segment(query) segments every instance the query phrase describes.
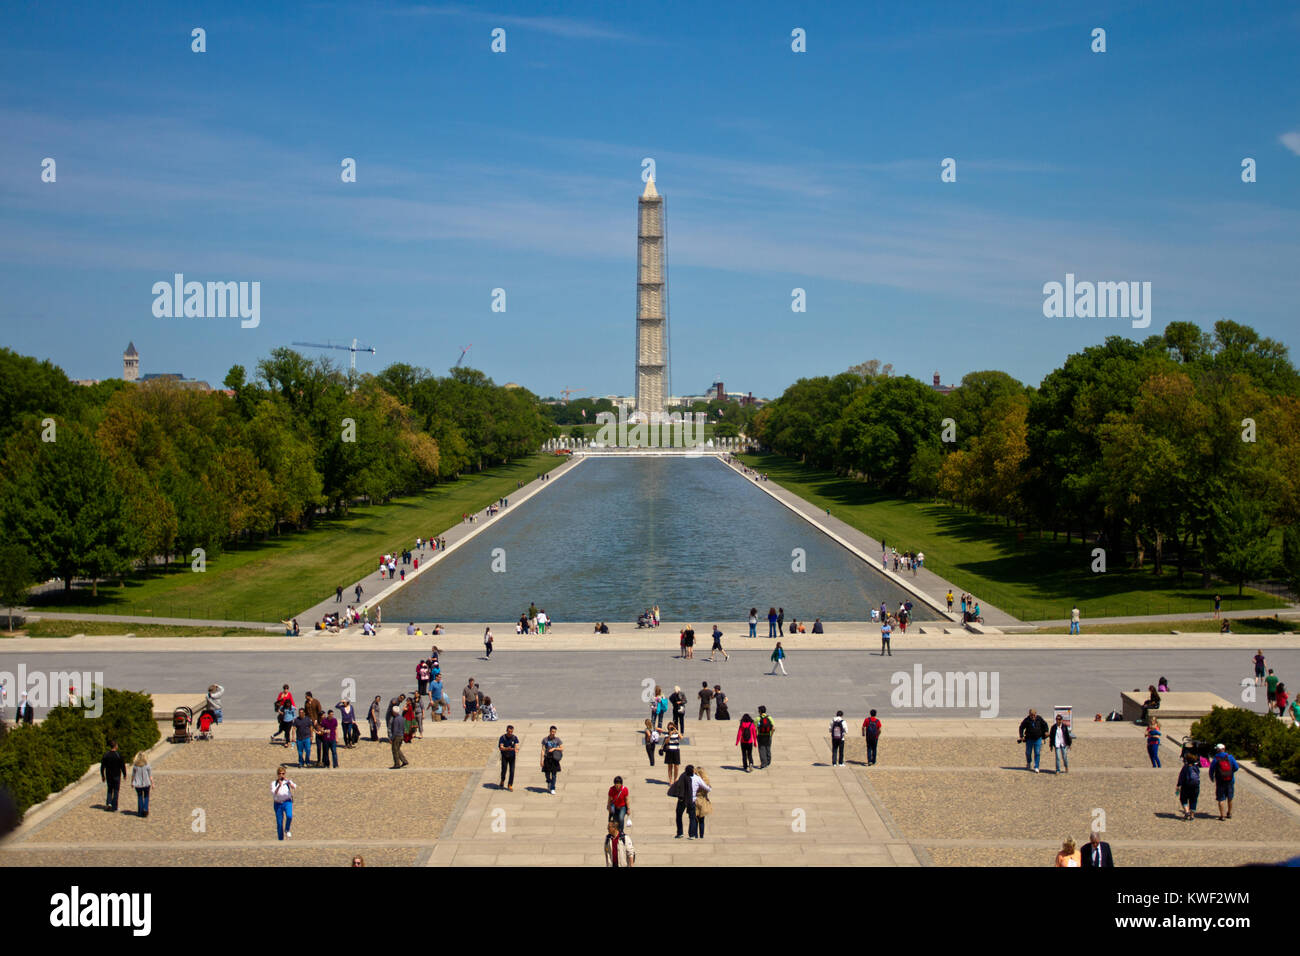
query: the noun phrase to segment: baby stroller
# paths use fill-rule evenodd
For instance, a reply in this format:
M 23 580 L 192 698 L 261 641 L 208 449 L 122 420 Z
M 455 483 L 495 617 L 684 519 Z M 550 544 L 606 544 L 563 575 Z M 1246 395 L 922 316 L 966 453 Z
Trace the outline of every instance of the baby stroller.
M 212 729 L 215 724 L 215 713 L 207 707 L 200 711 L 197 723 L 197 732 L 194 739 L 208 741 L 213 740 L 213 733 Z
M 1208 742 L 1197 740 L 1189 736 L 1183 738 L 1180 756 L 1184 761 L 1191 756 L 1205 762 L 1201 765 L 1207 765 L 1210 757 L 1214 755 L 1214 745 Z
M 174 709 L 172 718 L 173 734 L 168 740 L 172 743 L 189 743 L 193 738 L 191 727 L 193 720 L 193 713 L 191 708 L 187 706 L 180 706 Z

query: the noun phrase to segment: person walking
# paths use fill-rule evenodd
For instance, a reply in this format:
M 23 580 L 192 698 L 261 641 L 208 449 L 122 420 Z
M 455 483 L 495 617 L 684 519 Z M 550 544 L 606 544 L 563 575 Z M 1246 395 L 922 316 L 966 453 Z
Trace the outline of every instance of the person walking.
M 674 722 L 670 722 L 664 736 L 664 741 L 661 751 L 667 771 L 670 785 L 676 781 L 680 772 L 681 758 L 680 748 L 681 744 L 681 734 Z
M 336 586 L 336 603 L 342 603 L 342 598 L 343 586 Z
M 1288 692 L 1284 683 L 1279 682 L 1277 686 L 1275 698 L 1275 705 L 1277 709 L 1279 719 L 1285 718 L 1288 705 L 1290 701 L 1290 697 Z
M 682 643 L 685 659 L 693 660 L 693 650 L 695 638 L 695 634 L 692 626 L 688 624 L 682 633 Z
M 664 718 L 663 716 L 667 709 L 666 699 L 663 694 L 661 686 L 655 685 L 654 692 L 651 702 L 650 715 L 650 720 L 655 723 L 657 727 L 662 728 Z
M 751 607 L 749 614 L 749 638 L 756 638 L 757 630 L 757 608 Z
M 661 736 L 651 720 L 648 717 L 645 721 L 645 725 L 643 733 L 643 742 L 645 746 L 650 767 L 655 767 L 655 752 Z
M 892 628 L 888 616 L 882 612 L 881 621 L 881 638 L 882 642 L 880 656 L 892 656 L 891 639 Z
M 380 722 L 383 720 L 383 709 L 381 701 L 381 696 L 377 695 L 369 708 L 367 717 L 370 731 L 370 739 L 373 743 L 379 741 L 378 731 Z
M 843 710 L 838 710 L 830 725 L 831 751 L 831 766 L 844 766 L 844 760 L 845 738 L 847 734 L 847 725 L 844 719 Z
M 1216 785 L 1216 800 L 1218 804 L 1220 821 L 1231 819 L 1235 789 L 1235 775 L 1239 768 L 1239 764 L 1232 755 L 1228 753 L 1224 744 L 1220 743 L 1216 745 L 1216 751 L 1210 762 L 1210 778 Z M 1226 801 L 1226 817 L 1223 809 Z
M 1270 712 L 1274 709 L 1278 687 L 1280 680 L 1272 668 L 1268 668 L 1265 680 L 1267 706 L 1266 710 Z
M 758 709 L 759 714 L 757 724 L 756 740 L 759 754 L 759 769 L 766 769 L 771 763 L 771 741 L 775 731 L 774 724 L 764 705 L 760 705 Z
M 1081 868 L 1114 868 L 1114 862 L 1109 843 L 1101 840 L 1099 830 L 1093 829 L 1090 833 L 1089 843 L 1082 848 L 1080 863 Z
M 406 718 L 404 712 L 404 700 L 400 697 L 392 702 L 388 710 L 388 730 L 393 759 L 393 769 L 401 769 L 407 766 L 409 762 L 402 752 L 402 748 L 406 731 Z
M 1070 623 L 1069 634 L 1077 636 L 1080 632 L 1080 611 L 1076 605 L 1072 607 L 1070 615 Z
M 716 652 L 722 652 L 724 656 L 724 662 L 729 661 L 729 656 L 723 647 L 721 642 L 722 634 L 716 623 L 712 631 L 712 646 L 709 661 L 714 662 Z
M 616 824 L 621 834 L 624 830 L 627 816 L 629 812 L 629 789 L 624 785 L 622 776 L 616 776 L 609 790 L 607 800 L 607 811 L 609 815 L 609 821 Z
M 690 767 L 685 775 L 686 787 L 690 792 L 690 817 L 688 833 L 688 839 L 704 839 L 706 818 L 713 811 L 708 795 L 712 789 L 702 768 L 698 767 Z
M 1023 743 L 1025 747 L 1026 770 L 1031 770 L 1035 773 L 1039 773 L 1041 751 L 1043 738 L 1048 735 L 1048 726 L 1032 707 L 1019 726 L 1019 737 L 1018 742 Z
M 312 735 L 313 726 L 312 722 L 305 712 L 300 712 L 295 718 L 293 725 L 299 768 L 306 767 L 311 757 Z
M 1065 724 L 1063 715 L 1057 714 L 1049 735 L 1049 744 L 1053 751 L 1056 766 L 1055 771 L 1059 775 L 1062 771 L 1062 764 L 1064 764 L 1064 772 L 1069 773 L 1068 760 L 1068 753 L 1073 740 L 1069 727 Z
M 345 749 L 352 749 L 354 744 L 359 738 L 359 733 L 356 728 L 356 718 L 355 711 L 349 699 L 345 697 L 338 704 L 339 720 L 342 730 Z
M 541 745 L 542 751 L 541 768 L 544 774 L 550 795 L 556 794 L 557 777 L 561 769 L 561 762 L 563 754 L 563 741 L 556 735 L 557 727 L 553 725 L 549 729 L 548 737 L 544 738 Z
M 699 704 L 699 712 L 696 720 L 711 720 L 711 705 L 714 694 L 707 681 L 703 681 L 701 690 L 698 692 Z
M 149 803 L 152 784 L 152 771 L 144 750 L 139 750 L 132 763 L 132 777 L 131 784 L 137 795 L 137 817 L 147 818 L 149 814 Z
M 694 817 L 694 807 L 692 803 L 693 789 L 690 782 L 694 772 L 694 767 L 688 764 L 685 775 L 673 779 L 667 791 L 668 796 L 676 798 L 675 816 L 676 828 L 675 838 L 679 839 L 684 836 L 682 821 L 683 814 L 689 812 Z
M 515 770 L 516 758 L 520 741 L 514 733 L 514 725 L 507 725 L 504 734 L 499 737 L 498 744 L 501 766 L 500 781 L 497 789 L 507 789 L 512 792 Z M 509 778 L 507 784 L 507 773 Z
M 740 747 L 742 759 L 742 768 L 746 773 L 750 772 L 754 764 L 753 748 L 757 743 L 757 726 L 750 714 L 744 713 L 738 727 L 736 739 L 736 744 Z
M 485 649 L 485 660 L 490 659 L 493 648 L 493 636 L 490 627 L 485 629 L 484 639 L 483 637 Z
M 680 732 L 684 732 L 685 726 L 685 716 L 686 698 L 685 694 L 681 691 L 680 686 L 675 685 L 673 694 L 669 696 L 669 701 L 671 705 L 673 717 L 672 722 Z
M 462 703 L 464 710 L 463 721 L 478 721 L 478 692 L 472 677 L 470 677 L 466 686 L 462 691 Z
M 882 729 L 882 726 L 875 709 L 871 709 L 867 718 L 865 718 L 862 727 L 862 732 L 866 742 L 867 754 L 867 766 L 876 764 L 878 744 Z
M 783 663 L 785 656 L 781 641 L 778 641 L 774 648 L 770 658 L 773 662 L 773 667 L 770 674 L 775 676 L 778 666 L 783 676 L 788 676 Z
M 769 637 L 774 639 L 778 637 L 777 630 L 777 613 L 775 607 L 770 607 L 768 612 L 769 632 Z
M 273 798 L 273 806 L 276 819 L 278 839 L 282 841 L 287 838 L 291 838 L 291 828 L 293 820 L 293 792 L 296 788 L 296 784 L 287 776 L 287 770 L 284 765 L 280 765 L 277 771 L 277 775 L 271 786 Z
M 1215 593 L 1213 605 L 1214 605 L 1213 618 L 1215 620 L 1219 620 L 1221 616 L 1221 594 Z
M 1152 717 L 1145 731 L 1145 737 L 1148 755 L 1153 768 L 1160 768 L 1159 749 L 1162 736 L 1158 720 Z
M 323 750 L 322 755 L 322 766 L 329 767 L 332 760 L 332 768 L 338 769 L 337 746 L 337 732 L 339 724 L 331 708 L 321 722 Z
M 1058 852 L 1055 859 L 1055 867 L 1081 867 L 1081 855 L 1073 839 L 1067 838 L 1063 843 L 1061 851 Z
M 635 849 L 629 837 L 619 829 L 618 823 L 610 819 L 607 826 L 607 832 L 604 843 L 604 851 L 606 866 L 617 867 L 621 866 L 632 867 L 635 863 Z
M 946 596 L 948 614 L 952 612 L 954 600 L 954 595 L 951 589 L 948 589 Z
M 1265 666 L 1266 662 L 1261 648 L 1253 658 L 1255 682 L 1254 682 L 1257 687 L 1263 683 L 1265 675 Z
M 1176 783 L 1175 792 L 1178 797 L 1182 814 L 1184 820 L 1190 820 L 1194 818 L 1200 791 L 1200 770 L 1199 759 L 1193 754 L 1185 758 Z
M 108 750 L 100 761 L 101 781 L 106 784 L 106 809 L 113 812 L 117 812 L 119 790 L 121 781 L 126 771 L 126 766 L 115 740 L 108 740 Z

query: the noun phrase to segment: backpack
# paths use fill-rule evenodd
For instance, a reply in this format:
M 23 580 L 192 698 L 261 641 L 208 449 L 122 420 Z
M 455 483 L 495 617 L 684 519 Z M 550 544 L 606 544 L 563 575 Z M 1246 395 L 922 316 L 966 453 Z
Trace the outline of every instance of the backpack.
M 845 727 L 844 722 L 840 719 L 836 719 L 832 722 L 830 730 L 831 738 L 837 741 L 843 739 L 845 734 Z
M 868 740 L 873 742 L 879 738 L 880 734 L 880 722 L 876 719 L 872 718 L 867 723 L 865 732 Z
M 1215 758 L 1216 776 L 1218 781 L 1224 783 L 1230 782 L 1233 778 L 1234 773 L 1231 761 L 1225 753 Z
M 760 717 L 758 724 L 757 733 L 764 736 L 771 736 L 774 732 L 774 726 L 769 716 L 765 714 Z
M 661 697 L 658 703 L 657 712 L 659 714 L 665 714 L 668 708 L 668 703 L 666 698 Z

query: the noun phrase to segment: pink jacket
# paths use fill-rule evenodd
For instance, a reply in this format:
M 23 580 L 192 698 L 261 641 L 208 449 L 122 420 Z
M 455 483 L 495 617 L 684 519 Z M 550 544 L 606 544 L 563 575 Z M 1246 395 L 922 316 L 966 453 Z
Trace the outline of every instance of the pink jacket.
M 752 722 L 748 724 L 742 722 L 738 728 L 736 740 L 737 745 L 742 743 L 757 744 L 757 724 Z

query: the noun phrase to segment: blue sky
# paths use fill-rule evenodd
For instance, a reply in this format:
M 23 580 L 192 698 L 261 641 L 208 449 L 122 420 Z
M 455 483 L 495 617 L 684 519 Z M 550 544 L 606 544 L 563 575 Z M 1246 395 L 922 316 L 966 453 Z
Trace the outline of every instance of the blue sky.
M 720 375 L 730 388 L 772 397 L 800 376 L 834 373 L 873 356 L 923 379 L 999 367 L 1034 385 L 1073 352 L 1117 333 L 1143 337 L 1178 319 L 1209 325 L 1228 316 L 1297 348 L 1300 311 L 1300 10 L 1294 3 L 1064 4 L 586 4 L 582 3 L 6 4 L 0 31 L 0 329 L 4 345 L 58 363 L 74 377 L 115 377 L 128 339 L 141 350 L 143 372 L 177 371 L 214 382 L 293 340 L 373 342 L 379 354 L 357 359 L 363 370 L 402 360 L 443 372 L 471 342 L 468 364 L 541 393 L 626 394 L 633 389 L 636 206 L 643 158 L 652 156 L 667 204 L 673 392 L 698 393 Z M 1042 286 L 1070 272 L 1083 280 L 1152 282 L 1152 328 L 1134 331 L 1124 319 L 1044 319 Z M 189 279 L 261 282 L 261 326 L 249 330 L 230 319 L 154 318 L 151 286 L 178 271 Z M 358 182 L 340 182 L 341 158 L 357 159 Z M 1242 157 L 1258 161 L 1258 183 L 1241 183 Z M 57 159 L 57 183 L 40 182 L 42 158 Z M 191 28 L 207 30 L 207 53 L 191 53 Z M 1090 52 L 1093 27 L 1107 30 L 1107 53 Z M 940 182 L 940 162 L 957 159 L 957 183 Z M 807 313 L 790 311 L 792 288 L 806 289 Z M 506 29 L 506 53 L 489 51 L 494 27 Z M 807 53 L 791 52 L 793 28 L 807 31 Z M 489 310 L 495 287 L 506 289 L 507 312 Z

